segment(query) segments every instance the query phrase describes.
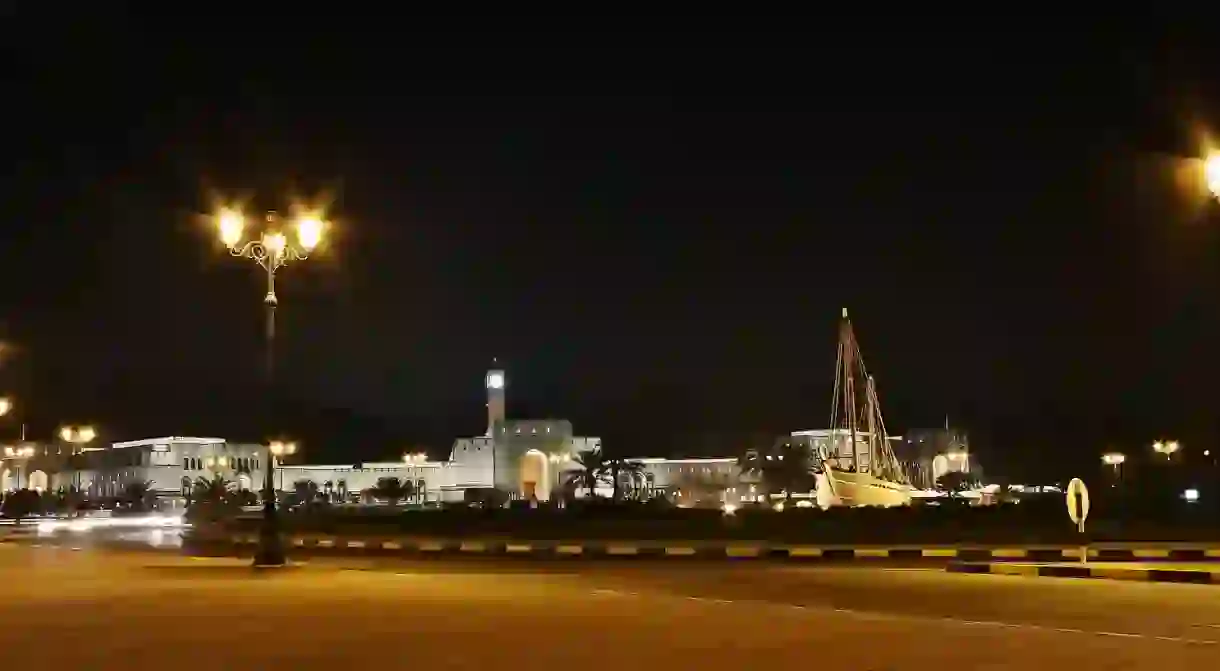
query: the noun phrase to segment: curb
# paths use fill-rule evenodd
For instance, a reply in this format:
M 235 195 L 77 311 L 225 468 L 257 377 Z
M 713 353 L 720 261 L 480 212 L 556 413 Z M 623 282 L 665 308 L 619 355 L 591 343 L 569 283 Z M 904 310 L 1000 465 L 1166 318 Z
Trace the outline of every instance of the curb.
M 1029 560 L 1047 562 L 1080 560 L 1081 547 L 1043 546 L 1010 547 L 794 545 L 751 542 L 727 543 L 700 541 L 659 542 L 655 541 L 519 541 L 500 539 L 458 539 L 399 537 L 349 537 L 310 534 L 286 536 L 285 541 L 297 550 L 309 553 L 414 555 L 491 555 L 528 558 L 548 558 L 555 557 L 703 559 L 772 559 L 796 561 L 837 560 L 899 560 L 932 559 L 968 561 L 1006 560 Z M 1101 561 L 1166 560 L 1173 561 L 1200 561 L 1220 558 L 1220 545 L 1182 545 L 1170 547 L 1152 548 L 1098 546 L 1088 550 L 1089 558 Z M 247 549 L 257 544 L 257 534 L 240 534 L 225 538 L 198 539 L 206 545 Z
M 1074 566 L 1057 566 L 1005 563 L 968 563 L 956 562 L 946 566 L 946 571 L 953 573 L 1008 575 L 1031 577 L 1076 578 L 1149 582 L 1161 582 L 1220 585 L 1220 564 L 1215 571 L 1176 569 L 1155 569 L 1108 567 L 1093 568 L 1086 565 Z

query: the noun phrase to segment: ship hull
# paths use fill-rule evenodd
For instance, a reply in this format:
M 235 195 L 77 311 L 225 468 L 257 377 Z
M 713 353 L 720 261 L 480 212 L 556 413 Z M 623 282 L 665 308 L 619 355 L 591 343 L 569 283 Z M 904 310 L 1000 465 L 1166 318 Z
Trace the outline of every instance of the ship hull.
M 822 507 L 839 506 L 857 507 L 862 506 L 894 507 L 911 505 L 911 489 L 909 485 L 883 480 L 867 473 L 857 473 L 827 469 L 818 476 L 818 502 Z

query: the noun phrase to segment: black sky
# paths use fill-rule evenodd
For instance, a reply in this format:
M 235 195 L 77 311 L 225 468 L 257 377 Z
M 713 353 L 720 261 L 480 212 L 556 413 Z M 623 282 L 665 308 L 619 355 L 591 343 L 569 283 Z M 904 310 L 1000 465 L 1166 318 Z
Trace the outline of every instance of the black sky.
M 1202 129 L 1218 127 L 1215 57 L 1181 36 L 1036 34 L 886 35 L 862 27 L 800 32 L 575 33 L 432 29 L 280 31 L 272 44 L 252 29 L 225 40 L 206 30 L 111 16 L 76 17 L 66 25 L 18 11 L 8 35 L 9 90 L 0 256 L 5 336 L 15 347 L 3 374 L 30 424 L 46 435 L 59 421 L 96 421 L 110 439 L 193 432 L 256 440 L 265 426 L 258 411 L 259 278 L 253 265 L 224 256 L 201 220 L 215 194 L 253 197 L 253 210 L 285 209 L 293 193 L 331 196 L 338 235 L 325 255 L 284 271 L 279 422 L 321 460 L 393 457 L 408 443 L 438 447 L 483 429 L 482 372 L 496 356 L 509 369 L 512 414 L 564 416 L 620 454 L 706 453 L 736 449 L 750 434 L 820 427 L 828 420 L 837 312 L 849 306 L 893 432 L 952 421 L 971 429 L 977 447 L 998 470 L 1035 470 L 1059 454 L 1090 464 L 1107 444 L 1134 450 L 1161 434 L 1192 447 L 1217 439 L 1212 390 L 1219 371 L 1220 215 L 1187 186 Z

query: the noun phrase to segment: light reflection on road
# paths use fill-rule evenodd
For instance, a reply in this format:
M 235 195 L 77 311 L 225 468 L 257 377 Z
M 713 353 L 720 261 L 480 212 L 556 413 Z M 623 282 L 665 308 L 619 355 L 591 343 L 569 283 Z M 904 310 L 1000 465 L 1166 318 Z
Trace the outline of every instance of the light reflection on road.
M 185 524 L 180 516 L 163 515 L 103 517 L 86 517 L 70 519 L 46 519 L 26 522 L 19 525 L 6 525 L 0 531 L 0 535 L 16 539 L 44 541 L 82 546 L 117 542 L 159 548 L 180 548 L 182 544 L 182 532 L 190 526 Z

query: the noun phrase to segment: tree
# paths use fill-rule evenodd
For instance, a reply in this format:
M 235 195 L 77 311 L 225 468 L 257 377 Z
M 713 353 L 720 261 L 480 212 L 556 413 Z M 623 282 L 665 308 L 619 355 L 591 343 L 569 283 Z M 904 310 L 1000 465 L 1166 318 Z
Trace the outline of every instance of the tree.
M 961 493 L 968 490 L 973 484 L 971 476 L 967 473 L 958 471 L 951 471 L 943 474 L 936 480 L 936 486 L 939 491 L 945 492 L 954 498 L 960 497 Z
M 579 467 L 571 471 L 567 481 L 574 486 L 587 488 L 591 500 L 595 495 L 597 485 L 604 471 L 606 461 L 600 449 L 580 451 L 572 461 Z
M 311 505 L 317 502 L 321 495 L 317 484 L 311 480 L 302 479 L 293 482 L 293 495 L 296 501 L 307 506 Z
M 410 483 L 405 483 L 397 477 L 378 478 L 376 485 L 372 489 L 372 493 L 375 497 L 387 500 L 390 506 L 396 506 L 401 499 L 409 497 L 412 492 L 412 487 Z
M 38 492 L 30 489 L 20 489 L 6 496 L 0 509 L 4 517 L 13 519 L 18 522 L 22 519 L 42 510 L 42 501 Z
M 126 484 L 123 490 L 123 500 L 130 505 L 133 510 L 142 511 L 152 508 L 156 497 L 153 487 L 154 483 L 151 481 L 134 481 Z
M 57 493 L 57 498 L 55 505 L 57 510 L 65 512 L 70 516 L 76 516 L 85 500 L 84 492 L 78 486 L 73 485 L 65 487 L 60 487 Z
M 241 503 L 235 490 L 235 484 L 217 473 L 211 478 L 198 477 L 194 483 L 192 495 L 192 502 L 186 513 L 192 517 L 201 517 L 210 521 L 217 521 L 229 515 L 236 513 L 240 508 Z
M 783 492 L 787 501 L 791 500 L 792 494 L 796 491 L 809 491 L 813 489 L 814 459 L 809 445 L 799 441 L 788 440 L 764 450 L 749 449 L 738 461 L 739 467 L 743 473 L 757 477 L 768 493 Z
M 724 502 L 724 494 L 728 486 L 726 482 L 717 479 L 709 474 L 698 473 L 681 474 L 672 487 L 676 495 L 684 493 L 688 497 L 683 500 L 696 507 L 720 507 Z
M 616 502 L 620 500 L 621 478 L 626 477 L 630 479 L 634 488 L 637 477 L 641 477 L 644 471 L 643 464 L 637 461 L 632 461 L 620 458 L 611 458 L 602 461 L 598 475 L 608 475 L 612 485 L 612 500 Z

